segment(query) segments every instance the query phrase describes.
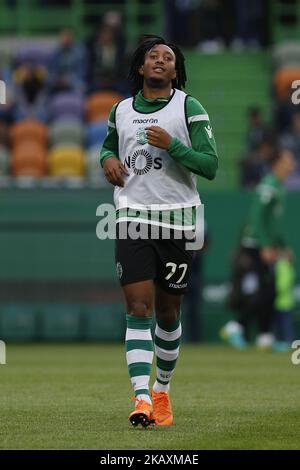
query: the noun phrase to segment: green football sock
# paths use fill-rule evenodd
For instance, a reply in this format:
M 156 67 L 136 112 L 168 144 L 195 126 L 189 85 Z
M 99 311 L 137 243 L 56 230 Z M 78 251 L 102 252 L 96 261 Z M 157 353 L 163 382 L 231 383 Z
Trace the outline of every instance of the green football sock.
M 126 357 L 131 381 L 136 397 L 151 402 L 149 390 L 149 383 L 153 358 L 153 343 L 151 331 L 152 318 L 146 317 L 138 317 L 126 314 L 127 327 L 125 340 L 126 346 Z

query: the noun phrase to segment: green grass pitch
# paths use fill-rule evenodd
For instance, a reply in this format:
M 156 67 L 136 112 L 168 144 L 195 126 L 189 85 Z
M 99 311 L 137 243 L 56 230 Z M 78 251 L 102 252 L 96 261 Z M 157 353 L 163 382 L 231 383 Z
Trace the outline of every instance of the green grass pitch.
M 299 427 L 300 417 L 300 366 L 291 364 L 291 354 L 262 353 L 252 349 L 240 352 L 217 346 L 198 346 L 182 345 L 181 353 L 173 379 L 171 395 L 174 409 L 175 425 L 169 428 L 138 429 L 131 426 L 127 418 L 134 404 L 130 400 L 132 394 L 122 345 L 95 345 L 73 344 L 53 345 L 7 345 L 7 365 L 0 365 L 0 449 L 154 449 L 158 450 L 187 449 L 299 449 L 300 435 Z

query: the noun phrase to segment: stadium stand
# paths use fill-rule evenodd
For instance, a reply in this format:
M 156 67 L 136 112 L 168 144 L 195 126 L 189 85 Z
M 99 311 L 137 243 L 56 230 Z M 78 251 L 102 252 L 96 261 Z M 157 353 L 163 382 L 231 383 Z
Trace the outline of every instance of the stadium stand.
M 236 187 L 239 178 L 236 160 L 242 148 L 246 125 L 244 117 L 248 107 L 254 103 L 258 103 L 267 116 L 270 108 L 270 97 L 269 93 L 270 73 L 268 55 L 262 50 L 245 57 L 242 55 L 228 52 L 212 56 L 198 53 L 197 51 L 186 51 L 186 60 L 188 65 L 189 85 L 188 91 L 199 99 L 209 112 L 216 134 L 219 152 L 222 157 L 221 167 L 215 185 L 220 188 Z M 77 122 L 74 126 L 74 143 L 88 149 L 97 145 L 101 146 L 106 134 L 106 122 L 112 104 L 123 97 L 114 91 L 102 91 L 86 96 L 67 92 L 50 95 L 47 106 L 48 122 L 51 145 L 65 141 L 68 145 L 73 132 L 70 128 L 66 131 L 66 122 Z M 85 136 L 82 143 L 79 128 L 80 124 L 83 128 Z M 205 188 L 211 186 L 203 180 L 199 183 Z M 226 109 L 231 109 L 230 115 L 224 113 Z M 99 180 L 99 185 L 103 184 L 103 179 Z M 219 73 L 220 67 L 224 73 Z
M 8 34 L 0 40 L 0 77 L 7 85 L 8 105 L 0 107 L 0 186 L 11 175 L 20 175 L 4 183 L 0 199 L 1 217 L 0 246 L 5 247 L 1 254 L 0 273 L 0 331 L 6 339 L 120 339 L 124 332 L 122 328 L 123 311 L 116 294 L 116 278 L 113 260 L 113 240 L 105 240 L 99 247 L 99 240 L 95 237 L 96 209 L 99 202 L 112 203 L 111 188 L 106 181 L 99 165 L 99 152 L 107 130 L 107 119 L 112 103 L 124 97 L 118 90 L 93 90 L 86 85 L 87 93 L 67 91 L 56 93 L 49 89 L 49 72 L 59 30 L 67 25 L 72 28 L 77 39 L 84 41 L 95 28 L 108 6 L 91 1 L 71 0 L 69 7 L 48 4 L 43 6 L 36 0 L 1 5 L 0 26 L 1 34 Z M 294 39 L 293 45 L 276 44 L 272 61 L 267 49 L 247 50 L 241 53 L 228 49 L 216 54 L 205 54 L 196 49 L 184 50 L 189 80 L 187 91 L 200 100 L 209 113 L 216 137 L 221 166 L 214 184 L 199 178 L 199 188 L 204 205 L 209 200 L 207 219 L 212 235 L 213 250 L 208 250 L 205 280 L 209 284 L 204 290 L 203 339 L 217 341 L 217 331 L 228 318 L 223 303 L 228 273 L 228 259 L 243 221 L 251 196 L 245 192 L 237 192 L 239 177 L 238 158 L 243 147 L 247 124 L 245 117 L 250 106 L 258 105 L 266 120 L 270 123 L 272 114 L 272 75 L 281 77 L 281 69 L 299 67 L 299 44 L 295 40 L 300 31 L 299 22 L 291 35 Z M 17 103 L 13 100 L 19 71 L 29 63 L 43 75 L 43 91 L 46 95 L 43 120 L 36 123 L 30 114 L 23 119 L 13 111 Z M 129 44 L 134 44 L 142 33 L 162 31 L 162 1 L 152 1 L 150 15 L 141 15 L 145 10 L 144 2 L 124 2 L 120 7 L 124 20 L 124 32 Z M 299 205 L 296 193 L 289 193 L 290 211 L 287 224 L 299 261 L 298 236 L 294 226 L 294 217 Z M 290 25 L 284 23 L 278 7 L 274 15 L 276 41 L 284 36 Z M 36 179 L 31 191 L 15 189 L 15 181 L 27 175 Z M 7 130 L 1 133 L 1 127 L 10 127 L 10 148 L 7 141 Z M 82 191 L 64 191 L 66 187 L 83 187 Z M 36 125 L 36 132 L 31 131 L 33 121 Z M 230 216 L 234 206 L 235 218 Z M 77 305 L 68 308 L 73 301 Z M 34 16 L 30 12 L 34 5 Z
M 19 37 L 32 36 L 50 36 L 54 34 L 59 30 L 67 25 L 76 33 L 77 37 L 82 38 L 86 37 L 94 31 L 95 27 L 99 24 L 103 17 L 112 11 L 118 11 L 122 16 L 124 20 L 124 25 L 125 35 L 129 42 L 135 44 L 141 35 L 147 33 L 159 32 L 163 30 L 163 3 L 159 0 L 151 0 L 151 10 L 146 16 L 144 12 L 149 10 L 149 1 L 146 0 L 138 2 L 134 1 L 104 2 L 96 2 L 92 0 L 71 0 L 66 4 L 60 4 L 48 2 L 40 2 L 36 0 L 25 0 L 27 1 L 9 2 L 4 2 L 1 4 L 0 27 L 1 34 L 14 34 Z

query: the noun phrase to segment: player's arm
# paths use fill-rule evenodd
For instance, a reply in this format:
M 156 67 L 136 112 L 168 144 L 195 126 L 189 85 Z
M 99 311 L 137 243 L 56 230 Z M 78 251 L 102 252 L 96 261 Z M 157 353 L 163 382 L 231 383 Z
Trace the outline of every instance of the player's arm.
M 103 143 L 102 148 L 100 154 L 100 162 L 102 167 L 105 160 L 111 157 L 115 157 L 118 158 L 118 135 L 115 122 L 115 114 L 117 105 L 114 105 L 111 110 L 108 120 L 108 130 L 107 135 Z
M 180 164 L 184 166 L 194 173 L 211 180 L 215 177 L 218 166 L 218 159 L 215 140 L 212 131 L 207 113 L 200 103 L 194 97 L 187 97 L 186 108 L 188 127 L 192 147 L 188 147 L 178 139 L 169 135 L 167 132 L 157 126 L 152 126 L 148 128 L 148 141 L 151 145 L 155 145 L 161 148 L 165 148 L 173 159 Z
M 186 102 L 186 111 L 189 134 L 192 146 L 191 148 L 186 146 L 176 138 L 172 138 L 171 144 L 168 150 L 169 154 L 179 163 L 183 165 L 195 174 L 202 176 L 210 180 L 215 178 L 218 165 L 218 158 L 216 144 L 215 140 L 207 113 L 199 101 L 188 95 Z
M 124 186 L 124 175 L 128 175 L 127 170 L 119 159 L 118 154 L 118 135 L 115 122 L 115 113 L 117 105 L 114 105 L 110 113 L 108 121 L 108 132 L 103 144 L 100 154 L 100 162 L 104 172 L 106 178 L 111 184 L 119 186 Z

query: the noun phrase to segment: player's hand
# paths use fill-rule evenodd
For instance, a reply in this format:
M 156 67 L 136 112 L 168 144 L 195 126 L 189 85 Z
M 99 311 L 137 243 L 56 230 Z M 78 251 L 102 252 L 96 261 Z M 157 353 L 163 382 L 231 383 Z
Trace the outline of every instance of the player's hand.
M 278 252 L 275 248 L 271 247 L 263 247 L 260 252 L 261 258 L 265 264 L 271 264 L 273 263 L 277 260 L 278 256 Z
M 113 156 L 108 158 L 104 161 L 103 166 L 104 174 L 106 178 L 111 184 L 122 187 L 124 186 L 124 175 L 128 176 L 129 174 L 127 170 L 120 160 L 116 157 Z
M 162 149 L 167 149 L 169 146 L 171 142 L 172 137 L 169 135 L 167 131 L 158 126 L 151 126 L 145 128 L 147 136 L 148 144 L 149 144 Z

